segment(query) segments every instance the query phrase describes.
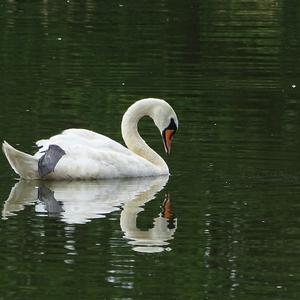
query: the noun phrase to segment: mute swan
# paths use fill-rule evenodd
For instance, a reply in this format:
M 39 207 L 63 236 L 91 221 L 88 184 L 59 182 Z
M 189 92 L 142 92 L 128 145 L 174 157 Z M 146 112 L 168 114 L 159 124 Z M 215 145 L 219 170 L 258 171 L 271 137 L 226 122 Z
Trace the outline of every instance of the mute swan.
M 178 120 L 176 114 L 170 105 L 162 99 L 148 98 L 137 101 L 131 105 L 125 113 L 122 120 L 121 127 L 122 135 L 127 148 L 115 141 L 103 135 L 84 129 L 68 129 L 57 135 L 53 136 L 48 139 L 40 140 L 36 142 L 37 146 L 42 147 L 33 156 L 15 149 L 4 140 L 2 148 L 11 166 L 15 172 L 25 179 L 51 179 L 55 180 L 66 179 L 93 179 L 168 175 L 169 171 L 167 164 L 155 151 L 151 149 L 141 137 L 138 132 L 137 124 L 142 117 L 147 115 L 151 117 L 161 133 L 166 154 L 170 154 L 171 148 L 171 140 L 178 127 Z

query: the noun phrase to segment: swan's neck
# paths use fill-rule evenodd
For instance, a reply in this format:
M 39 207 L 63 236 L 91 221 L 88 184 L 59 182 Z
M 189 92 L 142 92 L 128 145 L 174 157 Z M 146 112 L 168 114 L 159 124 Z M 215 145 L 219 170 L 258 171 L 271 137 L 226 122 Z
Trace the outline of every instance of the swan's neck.
M 147 160 L 160 169 L 160 174 L 168 174 L 169 172 L 168 167 L 164 160 L 152 149 L 148 146 L 146 142 L 142 139 L 138 131 L 138 123 L 140 119 L 144 116 L 149 116 L 153 119 L 153 112 L 154 104 L 144 102 L 140 101 L 131 106 L 126 112 L 123 117 L 121 126 L 122 134 L 124 141 L 127 146 L 131 151 Z

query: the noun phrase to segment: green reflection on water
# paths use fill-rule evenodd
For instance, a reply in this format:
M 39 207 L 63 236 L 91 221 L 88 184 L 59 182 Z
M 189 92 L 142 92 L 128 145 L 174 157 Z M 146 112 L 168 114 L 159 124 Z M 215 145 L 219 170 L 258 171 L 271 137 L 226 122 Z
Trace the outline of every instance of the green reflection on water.
M 300 291 L 298 266 L 299 240 L 298 200 L 299 196 L 299 6 L 298 1 L 197 1 L 111 2 L 89 1 L 3 1 L 0 5 L 0 79 L 0 136 L 25 151 L 33 152 L 33 142 L 69 127 L 81 127 L 101 132 L 121 142 L 120 121 L 123 113 L 132 102 L 143 97 L 160 97 L 169 101 L 178 113 L 180 128 L 175 138 L 172 156 L 167 158 L 172 174 L 166 187 L 139 213 L 138 226 L 144 229 L 152 227 L 166 192 L 170 193 L 178 225 L 169 245 L 171 251 L 153 254 L 135 252 L 120 228 L 121 211 L 114 211 L 87 224 L 67 224 L 58 216 L 51 218 L 37 214 L 33 205 L 27 205 L 15 215 L 0 221 L 0 299 L 50 299 L 65 296 L 81 299 L 161 299 L 298 299 Z M 14 184 L 14 176 L 4 158 L 0 155 L 1 175 L 0 189 L 3 206 Z M 143 120 L 140 129 L 145 139 L 163 156 L 161 139 L 150 121 Z

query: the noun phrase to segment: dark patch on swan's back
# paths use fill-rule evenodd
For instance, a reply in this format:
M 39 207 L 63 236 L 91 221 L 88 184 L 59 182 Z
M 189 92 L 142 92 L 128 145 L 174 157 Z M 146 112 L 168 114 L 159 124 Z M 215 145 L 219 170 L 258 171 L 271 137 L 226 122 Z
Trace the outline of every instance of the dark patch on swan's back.
M 40 176 L 43 177 L 54 171 L 54 169 L 61 157 L 66 154 L 64 150 L 57 145 L 53 144 L 54 145 L 49 145 L 49 146 L 48 150 L 46 150 L 44 155 L 39 159 L 38 164 L 38 171 Z

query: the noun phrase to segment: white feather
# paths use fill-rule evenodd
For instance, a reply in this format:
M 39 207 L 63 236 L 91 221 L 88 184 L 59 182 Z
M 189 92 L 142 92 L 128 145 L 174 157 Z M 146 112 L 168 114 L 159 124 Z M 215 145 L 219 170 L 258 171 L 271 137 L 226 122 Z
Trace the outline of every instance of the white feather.
M 65 155 L 62 156 L 55 167 L 54 171 L 42 178 L 49 179 L 78 179 L 132 177 L 165 175 L 170 173 L 164 160 L 145 143 L 138 133 L 137 128 L 137 124 L 140 118 L 145 115 L 151 116 L 157 126 L 166 126 L 171 118 L 175 119 L 178 123 L 176 115 L 172 108 L 163 100 L 149 98 L 151 99 L 143 99 L 133 104 L 123 116 L 122 125 L 122 132 L 123 138 L 128 148 L 105 136 L 85 129 L 68 129 L 57 135 L 36 142 L 37 146 L 41 147 L 34 157 L 15 149 L 6 143 L 3 147 L 4 152 L 8 160 L 15 172 L 25 179 L 36 179 L 40 177 L 38 173 L 38 161 L 51 144 L 57 145 L 65 151 Z M 161 132 L 165 128 L 158 128 Z M 30 167 L 30 171 L 25 169 Z

